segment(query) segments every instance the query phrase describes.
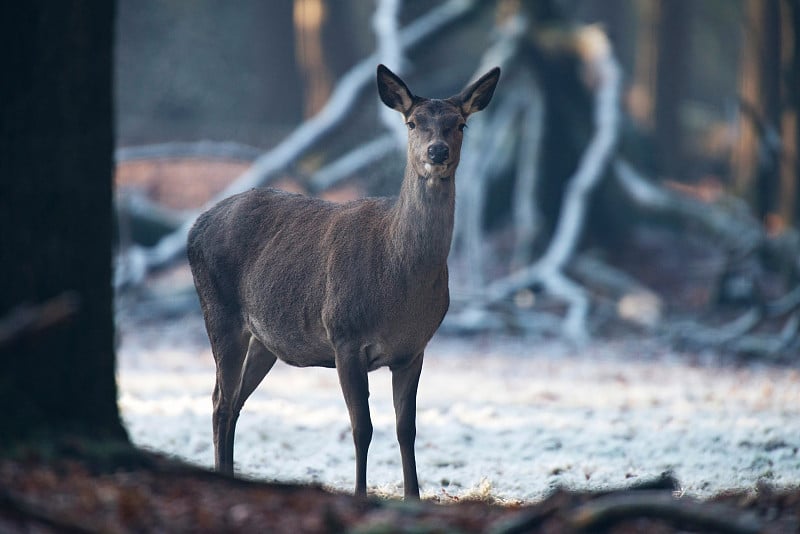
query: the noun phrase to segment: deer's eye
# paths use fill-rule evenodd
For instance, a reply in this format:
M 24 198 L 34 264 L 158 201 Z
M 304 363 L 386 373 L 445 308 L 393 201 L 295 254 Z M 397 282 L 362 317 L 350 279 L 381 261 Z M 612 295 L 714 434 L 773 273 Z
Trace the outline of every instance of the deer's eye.
M 411 130 L 415 128 L 416 126 L 416 124 L 412 121 L 410 121 L 406 123 L 407 127 Z
M 460 125 L 459 123 L 458 130 L 461 132 L 463 132 L 466 127 L 466 123 L 461 123 Z

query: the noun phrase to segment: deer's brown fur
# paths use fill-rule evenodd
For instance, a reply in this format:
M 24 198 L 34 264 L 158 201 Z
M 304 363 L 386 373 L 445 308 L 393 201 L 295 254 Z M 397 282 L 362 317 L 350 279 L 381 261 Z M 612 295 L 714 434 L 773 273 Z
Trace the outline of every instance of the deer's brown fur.
M 188 254 L 217 368 L 213 422 L 216 463 L 218 470 L 233 473 L 233 439 L 236 421 L 244 402 L 279 358 L 290 365 L 336 367 L 351 418 L 357 460 L 356 494 L 366 493 L 366 456 L 373 429 L 369 413 L 367 372 L 386 365 L 392 370 L 398 439 L 401 449 L 406 497 L 419 497 L 414 455 L 416 391 L 425 347 L 443 319 L 449 304 L 447 261 L 453 229 L 456 167 L 459 161 L 464 124 L 468 116 L 488 105 L 499 77 L 499 68 L 491 71 L 457 95 L 446 100 L 426 99 L 414 96 L 397 76 L 379 65 L 378 89 L 385 104 L 401 112 L 409 128 L 407 167 L 397 199 L 370 198 L 339 204 L 270 189 L 256 189 L 228 198 L 200 216 L 189 234 Z

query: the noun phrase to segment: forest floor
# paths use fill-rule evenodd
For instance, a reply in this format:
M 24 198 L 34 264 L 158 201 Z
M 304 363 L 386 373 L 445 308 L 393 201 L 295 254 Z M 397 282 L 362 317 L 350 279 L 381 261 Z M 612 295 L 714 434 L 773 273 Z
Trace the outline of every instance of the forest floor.
M 118 372 L 121 412 L 135 445 L 164 454 L 107 451 L 99 456 L 75 442 L 0 460 L 0 532 L 312 532 L 492 532 L 497 534 L 583 532 L 637 533 L 710 532 L 765 533 L 800 532 L 800 369 L 747 362 L 712 354 L 683 354 L 646 339 L 599 340 L 581 350 L 556 341 L 498 337 L 435 338 L 428 349 L 419 393 L 417 455 L 423 498 L 419 503 L 400 501 L 400 463 L 393 430 L 388 374 L 371 374 L 371 404 L 376 433 L 370 450 L 369 500 L 352 499 L 354 460 L 346 411 L 332 370 L 276 366 L 243 410 L 237 435 L 237 479 L 207 471 L 213 462 L 210 429 L 213 365 L 199 314 L 164 320 L 121 315 Z
M 679 483 L 677 494 L 705 499 L 729 491 L 754 492 L 759 483 L 778 488 L 800 488 L 800 367 L 747 362 L 711 353 L 685 354 L 645 339 L 597 340 L 583 349 L 553 340 L 485 336 L 469 338 L 435 337 L 427 351 L 418 397 L 417 461 L 423 499 L 438 501 L 477 499 L 506 504 L 537 503 L 557 488 L 581 491 L 606 491 L 670 473 Z M 118 372 L 121 413 L 135 444 L 205 467 L 212 467 L 211 400 L 215 369 L 199 313 L 168 321 L 121 321 Z M 244 406 L 236 434 L 236 471 L 250 479 L 319 484 L 335 491 L 353 491 L 354 457 L 349 420 L 334 370 L 314 368 L 296 369 L 279 362 Z M 368 475 L 369 493 L 383 497 L 402 496 L 400 456 L 395 437 L 389 371 L 379 370 L 370 374 L 371 408 L 375 431 L 369 454 Z

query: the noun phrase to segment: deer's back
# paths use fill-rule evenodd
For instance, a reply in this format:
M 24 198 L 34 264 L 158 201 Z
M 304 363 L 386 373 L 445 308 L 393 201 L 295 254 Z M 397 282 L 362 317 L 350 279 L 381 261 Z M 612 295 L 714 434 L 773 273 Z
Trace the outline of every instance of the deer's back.
M 387 235 L 392 201 L 388 199 L 364 199 L 345 204 L 336 204 L 309 197 L 267 189 L 255 189 L 225 200 L 201 216 L 189 236 L 190 261 L 202 301 L 215 300 L 212 312 L 233 317 L 279 357 L 290 364 L 333 366 L 333 346 L 340 341 L 355 343 L 363 350 L 369 368 L 392 364 L 391 356 L 409 357 L 423 349 L 443 318 L 448 303 L 446 265 L 423 282 L 403 264 Z

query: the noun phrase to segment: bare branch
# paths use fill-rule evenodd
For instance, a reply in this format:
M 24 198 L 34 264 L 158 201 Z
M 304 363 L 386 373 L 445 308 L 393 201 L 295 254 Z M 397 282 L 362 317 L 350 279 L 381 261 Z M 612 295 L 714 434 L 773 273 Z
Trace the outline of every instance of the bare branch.
M 693 322 L 679 322 L 670 327 L 673 336 L 682 339 L 696 343 L 716 346 L 723 345 L 743 336 L 757 326 L 763 317 L 763 312 L 754 308 L 749 310 L 737 318 L 726 324 L 712 327 L 706 327 Z
M 591 66 L 598 77 L 599 86 L 595 92 L 594 117 L 596 132 L 580 160 L 575 174 L 570 178 L 557 227 L 550 246 L 539 261 L 542 270 L 562 270 L 576 249 L 588 208 L 590 194 L 602 178 L 617 141 L 620 118 L 619 102 L 620 86 L 620 77 L 619 68 L 604 34 L 596 27 L 589 27 L 585 31 L 595 34 L 591 38 L 605 40 L 606 50 L 597 50 L 595 56 L 589 58 L 592 62 Z
M 317 171 L 310 177 L 309 188 L 312 192 L 317 193 L 327 190 L 369 165 L 378 161 L 397 149 L 397 138 L 392 134 L 386 134 L 356 148 Z
M 798 338 L 798 331 L 800 328 L 800 314 L 793 313 L 778 334 L 756 334 L 745 336 L 731 340 L 727 345 L 731 349 L 741 353 L 771 356 L 778 355 L 790 348 L 792 344 L 796 342 Z
M 652 183 L 641 175 L 627 161 L 617 158 L 614 163 L 614 174 L 618 183 L 633 202 L 639 206 L 654 211 L 676 213 L 701 226 L 728 249 L 745 253 L 756 249 L 763 238 L 760 225 L 744 210 L 737 210 L 734 214 L 725 209 L 709 209 L 709 205 Z
M 777 316 L 784 315 L 789 312 L 800 308 L 800 286 L 798 286 L 773 302 L 767 304 L 766 309 L 768 314 L 772 316 Z
M 470 292 L 484 287 L 484 275 L 483 246 L 485 242 L 483 229 L 484 223 L 483 217 L 490 183 L 503 163 L 504 146 L 513 140 L 508 138 L 515 132 L 513 126 L 519 119 L 519 115 L 524 112 L 524 100 L 520 95 L 522 89 L 510 89 L 505 92 L 507 96 L 499 100 L 493 108 L 493 113 L 483 117 L 479 115 L 474 119 L 469 132 L 464 139 L 466 145 L 459 168 L 459 175 L 467 178 L 460 181 L 456 206 L 456 218 L 454 234 L 454 247 L 470 268 L 464 274 L 466 278 L 460 281 Z M 493 157 L 485 157 L 489 153 Z
M 80 295 L 69 290 L 38 305 L 23 304 L 13 309 L 0 318 L 0 348 L 4 348 L 16 341 L 28 337 L 33 337 L 52 327 L 73 319 L 80 309 Z
M 205 140 L 196 142 L 172 142 L 148 145 L 128 147 L 120 147 L 115 150 L 115 160 L 117 164 L 137 160 L 162 159 L 205 158 L 225 159 L 240 161 L 252 161 L 256 159 L 262 154 L 261 150 L 255 147 L 231 141 L 221 142 Z
M 467 136 L 458 175 L 467 177 L 459 188 L 453 243 L 454 254 L 459 253 L 470 268 L 464 271 L 466 278 L 460 284 L 467 287 L 467 291 L 474 291 L 485 286 L 482 247 L 484 242 L 483 217 L 489 183 L 503 166 L 511 153 L 504 152 L 503 147 L 511 146 L 518 141 L 513 137 L 513 126 L 521 117 L 530 118 L 526 111 L 529 104 L 529 84 L 516 82 L 508 67 L 526 33 L 528 22 L 524 16 L 518 15 L 508 19 L 499 30 L 497 39 L 484 54 L 474 77 L 481 75 L 492 67 L 499 66 L 505 70 L 504 78 L 512 83 L 505 82 L 504 98 L 500 96 L 489 112 L 473 119 Z
M 538 169 L 545 110 L 544 96 L 537 81 L 533 78 L 522 120 L 522 132 L 520 143 L 525 149 L 519 151 L 512 209 L 516 239 L 511 266 L 515 269 L 529 263 L 533 244 L 540 231 L 541 218 L 536 201 L 536 192 L 539 176 Z
M 761 532 L 763 526 L 753 515 L 736 512 L 727 506 L 719 504 L 700 503 L 688 500 L 678 500 L 669 493 L 661 491 L 633 491 L 607 495 L 580 506 L 573 514 L 571 522 L 573 527 L 580 531 L 591 532 L 605 530 L 618 522 L 639 518 L 653 518 L 688 527 L 693 530 L 721 532 L 733 534 L 755 534 Z
M 399 14 L 402 0 L 378 0 L 376 9 L 373 18 L 373 30 L 376 40 L 378 60 L 399 75 L 404 74 L 406 61 L 403 55 L 403 50 L 400 43 L 399 26 Z M 397 112 L 383 105 L 379 105 L 379 116 L 386 129 L 393 133 L 396 139 L 398 148 L 404 146 L 406 142 L 406 131 L 401 121 L 398 120 Z
M 489 302 L 505 299 L 520 289 L 535 284 L 539 284 L 556 296 L 565 300 L 569 307 L 564 323 L 565 333 L 571 338 L 580 341 L 587 339 L 586 321 L 589 305 L 588 298 L 582 288 L 567 278 L 562 272 L 576 250 L 588 208 L 591 193 L 602 177 L 616 144 L 620 119 L 619 102 L 620 80 L 619 68 L 606 38 L 598 28 L 589 27 L 582 30 L 589 33 L 583 37 L 594 41 L 593 53 L 583 58 L 599 83 L 595 92 L 594 120 L 596 131 L 580 160 L 575 174 L 570 178 L 564 198 L 560 216 L 553 237 L 547 250 L 537 262 L 489 285 L 486 294 Z

